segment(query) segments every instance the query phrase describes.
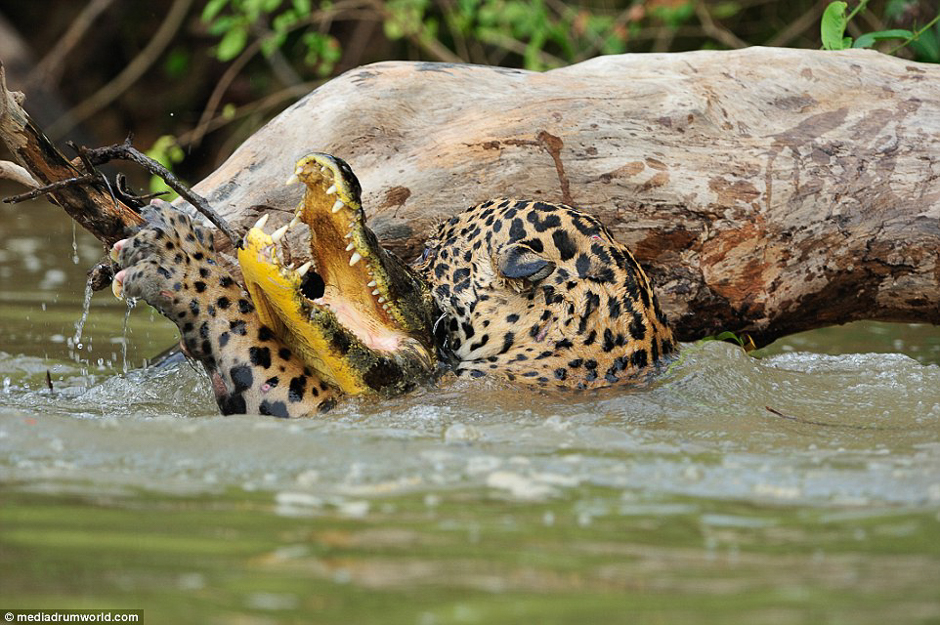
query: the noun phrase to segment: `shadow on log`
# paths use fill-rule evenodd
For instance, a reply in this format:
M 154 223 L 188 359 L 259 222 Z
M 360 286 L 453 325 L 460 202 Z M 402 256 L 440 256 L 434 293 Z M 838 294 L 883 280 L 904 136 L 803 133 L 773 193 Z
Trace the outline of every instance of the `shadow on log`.
M 693 340 L 725 330 L 750 334 L 759 346 L 789 333 L 861 319 L 940 323 L 940 69 L 867 51 L 830 52 L 761 48 L 734 51 L 611 56 L 544 73 L 486 67 L 395 62 L 372 65 L 347 72 L 296 103 L 247 140 L 221 167 L 194 188 L 241 232 L 264 211 L 281 212 L 286 220 L 299 199 L 299 190 L 282 185 L 297 157 L 316 149 L 348 160 L 361 180 L 370 224 L 387 246 L 407 258 L 418 253 L 430 228 L 469 205 L 494 197 L 542 198 L 576 205 L 599 216 L 645 265 L 680 340 Z M 44 148 L 25 165 L 32 172 L 48 154 Z M 0 119 L 0 132 L 9 145 L 8 123 Z M 35 177 L 50 181 L 53 171 Z

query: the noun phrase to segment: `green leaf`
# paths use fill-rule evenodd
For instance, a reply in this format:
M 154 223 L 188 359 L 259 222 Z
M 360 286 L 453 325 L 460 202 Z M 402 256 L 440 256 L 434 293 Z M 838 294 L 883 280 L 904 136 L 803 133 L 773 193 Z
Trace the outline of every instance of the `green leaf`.
M 271 27 L 275 32 L 284 33 L 300 20 L 300 15 L 293 10 L 288 10 L 274 17 L 271 23 Z
M 823 48 L 827 50 L 841 50 L 846 48 L 843 37 L 847 22 L 845 13 L 847 8 L 846 2 L 839 1 L 829 3 L 822 17 L 820 26 Z
M 242 23 L 234 26 L 224 35 L 218 46 L 216 55 L 219 60 L 225 62 L 232 60 L 243 50 L 247 42 L 248 34 L 248 28 L 246 24 Z
M 229 0 L 209 0 L 209 1 L 204 8 L 200 19 L 204 22 L 209 22 L 213 20 L 229 2 Z
M 891 29 L 893 30 L 878 31 L 864 34 L 855 41 L 852 48 L 870 48 L 876 41 L 880 40 L 901 38 L 906 39 L 912 37 L 912 32 L 904 29 Z
M 650 14 L 663 22 L 670 28 L 676 29 L 684 23 L 691 19 L 695 13 L 695 2 L 687 2 L 682 4 L 666 5 L 662 5 L 656 6 L 650 10 Z
M 145 152 L 147 156 L 155 160 L 172 172 L 174 164 L 181 162 L 185 156 L 184 152 L 177 143 L 176 138 L 172 135 L 163 135 L 158 138 L 150 148 Z M 150 180 L 149 187 L 151 193 L 168 192 L 173 192 L 159 176 L 152 176 Z M 175 192 L 170 195 L 163 198 L 171 201 L 176 196 Z
M 305 17 L 309 16 L 311 12 L 311 4 L 310 0 L 293 0 L 293 6 L 298 15 Z
M 261 49 L 262 53 L 266 58 L 271 56 L 275 52 L 283 45 L 287 37 L 286 33 L 275 31 L 264 39 L 261 44 Z
M 916 56 L 916 60 L 936 63 L 940 63 L 940 25 L 932 29 L 922 32 L 918 38 L 910 44 Z
M 713 18 L 721 20 L 722 19 L 726 19 L 735 16 L 740 12 L 742 7 L 738 2 L 730 1 L 726 2 L 719 2 L 711 11 Z
M 218 36 L 222 35 L 232 28 L 233 25 L 237 23 L 237 21 L 235 17 L 229 15 L 225 15 L 217 18 L 216 20 L 209 24 L 207 29 L 209 34 Z
M 168 53 L 163 65 L 164 71 L 170 78 L 178 79 L 184 76 L 190 70 L 190 53 L 188 49 L 182 47 L 178 47 L 173 49 Z

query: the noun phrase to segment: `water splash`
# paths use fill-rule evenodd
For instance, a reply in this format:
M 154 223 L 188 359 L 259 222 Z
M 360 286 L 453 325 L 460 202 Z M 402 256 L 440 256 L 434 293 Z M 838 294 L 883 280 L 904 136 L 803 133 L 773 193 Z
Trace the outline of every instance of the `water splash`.
M 76 223 L 73 219 L 71 223 L 72 231 L 72 239 L 71 243 L 72 251 L 72 255 L 71 260 L 73 264 L 78 265 L 80 261 L 78 250 L 77 235 L 76 227 Z
M 89 314 L 91 301 L 94 292 L 90 276 L 85 287 L 84 297 L 80 319 L 76 322 L 75 327 L 76 331 L 71 340 L 70 348 L 71 347 L 78 351 L 82 349 L 83 345 L 81 342 L 83 330 Z
M 129 373 L 129 368 L 127 356 L 128 350 L 128 322 L 131 312 L 137 303 L 137 298 L 127 298 L 126 301 L 127 307 L 124 315 L 122 331 L 122 371 L 125 376 Z

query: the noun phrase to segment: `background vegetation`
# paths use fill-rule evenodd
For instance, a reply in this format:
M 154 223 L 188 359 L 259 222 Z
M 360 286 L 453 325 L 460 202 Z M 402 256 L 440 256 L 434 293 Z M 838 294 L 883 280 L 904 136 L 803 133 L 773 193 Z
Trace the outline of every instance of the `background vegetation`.
M 754 45 L 837 49 L 859 44 L 924 62 L 940 62 L 940 31 L 935 0 L 877 0 L 847 3 L 812 0 L 583 0 L 574 4 L 557 0 L 163 0 L 128 2 L 121 0 L 32 0 L 6 3 L 0 12 L 0 57 L 6 62 L 10 85 L 27 93 L 27 107 L 55 139 L 76 138 L 85 143 L 114 143 L 133 130 L 137 143 L 193 181 L 205 176 L 261 124 L 317 85 L 357 65 L 391 59 L 479 63 L 544 70 L 605 54 L 739 48 Z

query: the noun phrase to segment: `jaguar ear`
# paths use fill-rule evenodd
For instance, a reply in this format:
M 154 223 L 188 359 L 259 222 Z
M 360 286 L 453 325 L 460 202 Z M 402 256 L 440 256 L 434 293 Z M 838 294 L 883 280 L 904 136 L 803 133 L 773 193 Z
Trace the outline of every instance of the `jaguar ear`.
M 504 247 L 497 253 L 496 264 L 497 269 L 503 277 L 511 279 L 524 279 L 530 282 L 537 282 L 549 276 L 555 269 L 555 263 L 544 258 L 529 247 L 523 244 L 511 244 Z

